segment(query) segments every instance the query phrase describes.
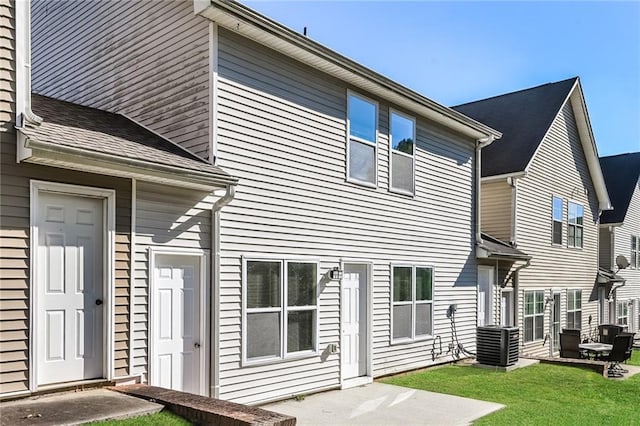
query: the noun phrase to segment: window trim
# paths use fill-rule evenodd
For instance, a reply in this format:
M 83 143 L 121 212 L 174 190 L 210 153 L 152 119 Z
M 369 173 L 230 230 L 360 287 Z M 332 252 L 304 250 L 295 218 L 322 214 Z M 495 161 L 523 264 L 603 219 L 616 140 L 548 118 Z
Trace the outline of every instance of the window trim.
M 319 259 L 302 256 L 281 256 L 252 255 L 248 256 L 241 256 L 241 290 L 242 294 L 241 321 L 241 367 L 272 364 L 313 357 L 320 355 L 319 344 L 320 289 L 320 282 L 321 276 Z M 274 308 L 247 308 L 247 262 L 279 262 L 281 266 L 280 289 L 280 307 Z M 281 316 L 279 330 L 281 339 L 280 344 L 280 355 L 273 357 L 247 358 L 247 314 L 250 310 L 251 313 L 266 312 L 279 312 Z M 286 302 L 288 284 L 286 264 L 291 263 L 308 263 L 316 265 L 316 304 L 314 309 L 310 309 L 310 306 L 297 306 L 289 308 Z M 286 348 L 287 342 L 287 313 L 293 311 L 305 311 L 308 310 L 315 310 L 315 321 L 313 333 L 315 349 L 288 353 Z
M 378 185 L 379 139 L 379 116 L 380 110 L 378 102 L 353 90 L 347 89 L 346 98 L 346 115 L 345 119 L 346 125 L 346 165 L 345 169 L 346 175 L 346 181 L 352 183 L 359 185 L 377 189 Z M 375 106 L 375 143 L 350 134 L 350 127 L 351 127 L 349 115 L 350 107 L 350 99 L 352 96 L 372 104 Z M 374 182 L 363 181 L 350 176 L 350 145 L 352 140 L 356 142 L 363 143 L 373 147 L 374 151 Z
M 423 341 L 433 339 L 434 335 L 434 326 L 435 276 L 435 269 L 432 265 L 416 263 L 399 262 L 399 263 L 390 263 L 390 345 L 395 345 Z M 431 275 L 432 279 L 431 288 L 431 295 L 432 297 L 430 301 L 421 301 L 421 304 L 431 304 L 431 334 L 427 334 L 418 336 L 415 335 L 415 307 L 417 303 L 415 299 L 416 297 L 416 268 L 431 269 Z M 393 299 L 394 287 L 394 267 L 408 267 L 412 269 L 412 300 L 409 302 L 405 301 L 396 303 Z M 393 309 L 396 304 L 399 305 L 412 305 L 411 318 L 411 338 L 406 337 L 397 339 L 393 337 L 393 330 L 394 318 Z
M 630 249 L 630 268 L 633 269 L 637 269 L 640 267 L 640 263 L 638 257 L 638 255 L 640 251 L 638 246 L 640 242 L 640 239 L 638 235 L 631 234 Z M 633 245 L 633 244 L 635 238 L 635 251 Z
M 584 226 L 585 212 L 584 205 L 576 201 L 568 200 L 567 203 L 567 247 L 574 249 L 584 249 Z M 570 217 L 570 208 L 572 204 L 578 206 L 582 208 L 582 214 L 583 224 L 578 226 L 577 222 L 574 224 L 569 223 Z M 569 234 L 569 230 L 571 226 L 578 228 L 578 227 L 582 229 L 582 245 L 580 246 L 575 245 L 575 237 L 576 233 L 574 233 L 574 245 L 570 244 Z
M 535 307 L 536 303 L 535 298 L 535 293 L 542 293 L 544 303 L 545 294 L 545 290 L 523 290 L 523 329 L 523 342 L 526 344 L 538 342 L 543 341 L 544 337 L 544 323 L 545 307 L 544 305 L 541 313 L 535 313 Z M 535 332 L 535 319 L 536 315 L 542 317 L 543 325 L 543 335 L 540 339 L 536 339 Z M 534 314 L 526 314 L 526 297 L 527 293 L 534 293 Z M 526 318 L 533 317 L 534 318 L 533 323 L 532 340 L 526 340 Z
M 416 118 L 393 108 L 389 108 L 388 120 L 389 124 L 388 129 L 388 144 L 389 166 L 389 172 L 388 191 L 394 193 L 414 197 L 416 192 L 416 152 L 417 146 L 416 142 L 417 128 L 417 122 Z M 393 149 L 392 132 L 393 131 L 392 124 L 392 118 L 393 114 L 397 115 L 410 121 L 413 123 L 413 151 L 412 155 Z M 393 154 L 396 153 L 412 159 L 412 174 L 413 184 L 412 182 L 413 191 L 407 191 L 403 189 L 393 187 Z
M 555 237 L 554 230 L 554 225 L 557 221 L 554 216 L 554 200 L 559 199 L 562 205 L 561 210 L 561 215 L 560 224 L 562 228 L 564 228 L 564 212 L 565 202 L 564 198 L 560 197 L 561 196 L 552 195 L 551 223 L 551 244 L 554 246 L 562 246 L 563 242 L 564 230 L 565 229 L 561 229 L 560 236 L 560 242 L 555 242 L 554 237 Z M 567 219 L 568 222 L 568 216 Z M 568 244 L 568 238 L 567 241 Z
M 566 313 L 566 323 L 568 328 L 578 328 L 582 331 L 582 311 L 583 313 L 582 304 L 582 289 L 567 289 Z M 575 312 L 580 312 L 581 321 L 580 322 L 580 327 L 575 327 Z M 575 302 L 577 293 L 580 295 L 580 309 L 575 309 Z M 573 292 L 574 309 L 571 309 L 569 302 L 569 294 Z M 570 327 L 569 322 L 569 316 L 570 312 L 574 314 L 574 322 L 573 327 Z

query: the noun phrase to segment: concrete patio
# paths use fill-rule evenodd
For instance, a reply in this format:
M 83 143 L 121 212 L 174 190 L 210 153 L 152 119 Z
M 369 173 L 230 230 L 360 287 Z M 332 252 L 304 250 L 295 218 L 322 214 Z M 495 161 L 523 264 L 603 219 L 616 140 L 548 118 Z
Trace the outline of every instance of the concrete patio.
M 500 404 L 418 390 L 375 382 L 370 385 L 343 390 L 330 391 L 311 395 L 300 401 L 291 400 L 265 405 L 261 408 L 297 417 L 298 425 L 467 425 L 477 419 L 505 407 Z

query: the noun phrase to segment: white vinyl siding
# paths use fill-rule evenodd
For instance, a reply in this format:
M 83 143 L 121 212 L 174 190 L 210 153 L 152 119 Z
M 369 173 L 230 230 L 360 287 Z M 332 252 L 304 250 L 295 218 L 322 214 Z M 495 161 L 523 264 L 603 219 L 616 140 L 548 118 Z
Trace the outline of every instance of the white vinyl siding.
M 552 199 L 552 240 L 553 244 L 562 244 L 563 230 L 563 210 L 564 203 L 562 199 L 554 196 Z
M 577 290 L 568 290 L 567 295 L 567 328 L 582 329 L 582 294 L 581 290 Z
M 631 245 L 632 237 L 640 237 L 640 188 L 635 185 L 623 224 L 612 228 L 614 234 L 612 251 L 613 268 L 615 270 L 615 258 L 619 255 L 629 256 L 628 259 L 631 264 Z M 637 261 L 638 265 L 635 269 L 631 267 L 621 269 L 616 273 L 626 280 L 625 285 L 616 289 L 616 297 L 619 299 L 635 299 L 639 297 L 640 293 L 640 257 Z M 638 251 L 640 251 L 640 241 L 637 242 Z
M 481 181 L 481 227 L 482 231 L 500 240 L 507 242 L 511 241 L 512 227 L 512 206 L 513 200 L 512 188 L 505 180 L 495 181 Z
M 391 169 L 390 190 L 411 195 L 414 195 L 415 169 L 415 119 L 395 111 L 391 111 L 390 116 L 390 149 Z
M 378 122 L 378 104 L 354 93 L 348 93 L 347 118 L 348 135 L 347 146 L 347 180 L 368 185 L 375 186 L 377 182 L 378 152 L 377 144 Z
M 583 228 L 584 216 L 584 207 L 578 203 L 568 202 L 568 247 L 583 248 L 583 236 L 584 232 Z
M 545 305 L 544 296 L 544 291 L 525 291 L 524 296 L 524 341 L 527 342 L 542 340 L 544 336 L 544 309 Z

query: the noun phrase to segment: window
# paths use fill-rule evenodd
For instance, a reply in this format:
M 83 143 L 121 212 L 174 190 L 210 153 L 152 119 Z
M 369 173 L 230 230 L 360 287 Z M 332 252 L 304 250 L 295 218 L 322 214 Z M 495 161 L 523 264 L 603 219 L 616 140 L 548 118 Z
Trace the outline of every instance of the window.
M 317 271 L 317 263 L 313 262 L 278 260 L 248 260 L 243 261 L 244 278 L 243 289 L 245 312 L 243 320 L 244 350 L 244 359 L 248 361 L 281 359 L 291 354 L 314 353 L 316 348 L 318 278 Z
M 376 185 L 377 159 L 376 145 L 377 143 L 377 104 L 354 94 L 348 94 L 348 179 L 374 186 Z
M 415 152 L 415 120 L 396 112 L 391 112 L 390 117 L 390 126 L 391 170 L 390 189 L 396 191 L 412 194 L 414 194 Z
M 568 245 L 571 247 L 576 247 L 583 248 L 583 225 L 584 211 L 583 206 L 575 203 L 569 202 L 568 205 Z
M 630 266 L 631 268 L 635 268 L 637 269 L 640 265 L 640 261 L 638 258 L 638 236 L 631 236 L 631 245 Z
M 568 295 L 567 306 L 567 328 L 574 328 L 581 329 L 581 290 L 568 290 L 567 297 Z
M 552 202 L 552 207 L 553 211 L 552 215 L 553 219 L 553 231 L 552 240 L 553 244 L 562 244 L 563 213 L 563 200 L 560 198 L 554 196 Z
M 392 290 L 393 294 L 392 309 L 392 341 L 411 340 L 432 335 L 433 327 L 433 269 L 429 267 L 409 266 L 392 266 Z
M 525 321 L 524 328 L 524 342 L 530 342 L 543 339 L 544 335 L 544 291 L 525 291 L 525 302 L 524 317 Z
M 626 301 L 618 301 L 617 304 L 617 324 L 621 326 L 626 327 L 628 326 L 628 302 Z

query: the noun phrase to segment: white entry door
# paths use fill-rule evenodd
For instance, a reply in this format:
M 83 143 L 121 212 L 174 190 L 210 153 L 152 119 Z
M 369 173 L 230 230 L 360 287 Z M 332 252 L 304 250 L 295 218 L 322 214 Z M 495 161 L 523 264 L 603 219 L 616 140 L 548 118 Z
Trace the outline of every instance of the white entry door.
M 202 358 L 200 335 L 200 257 L 188 255 L 165 255 L 157 254 L 155 260 L 155 265 L 152 300 L 152 322 L 150 326 L 153 336 L 152 343 L 153 347 L 152 372 L 150 379 L 150 385 L 197 394 L 202 393 L 200 363 Z
M 494 268 L 486 266 L 478 266 L 478 295 L 477 322 L 478 326 L 492 325 L 494 321 L 493 300 L 494 276 Z
M 367 375 L 368 353 L 367 335 L 368 331 L 367 323 L 368 313 L 367 304 L 368 266 L 361 264 L 345 264 L 342 284 L 342 346 L 341 351 L 343 371 L 342 375 L 344 380 L 351 379 Z
M 37 199 L 37 220 L 38 233 L 36 263 L 38 282 L 34 283 L 37 289 L 37 385 L 83 380 L 103 377 L 103 328 L 104 304 L 103 265 L 104 199 L 40 192 Z

